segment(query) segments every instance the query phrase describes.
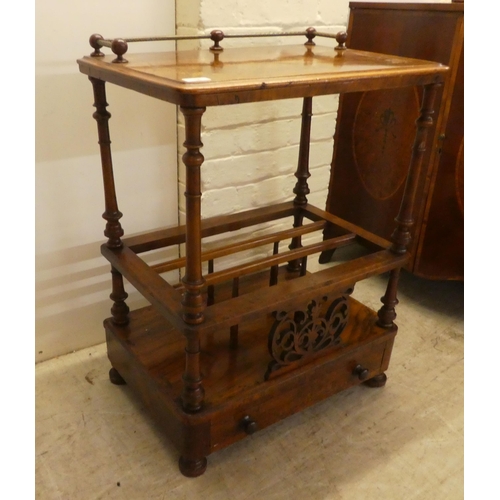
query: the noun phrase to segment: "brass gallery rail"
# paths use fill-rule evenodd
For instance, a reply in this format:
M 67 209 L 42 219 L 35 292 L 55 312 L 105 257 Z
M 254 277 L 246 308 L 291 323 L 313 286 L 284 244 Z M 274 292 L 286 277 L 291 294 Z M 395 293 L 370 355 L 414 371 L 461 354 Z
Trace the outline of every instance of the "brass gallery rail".
M 335 39 L 339 45 L 334 49 L 340 51 L 345 50 L 345 42 L 347 38 L 347 33 L 343 32 L 339 32 L 335 34 L 323 32 L 318 32 L 314 27 L 310 27 L 302 31 L 237 34 L 226 34 L 220 30 L 212 30 L 210 34 L 196 35 L 177 35 L 161 37 L 145 37 L 123 38 L 105 39 L 99 34 L 94 34 L 90 36 L 89 43 L 95 51 L 90 55 L 93 57 L 101 57 L 104 55 L 99 49 L 105 47 L 110 48 L 117 57 L 111 62 L 118 63 L 125 63 L 128 61 L 122 56 L 128 51 L 128 43 L 166 41 L 175 41 L 211 39 L 215 44 L 209 48 L 214 52 L 219 52 L 223 50 L 219 43 L 226 38 L 255 38 L 305 36 L 307 40 L 304 45 L 309 46 L 315 46 L 314 38 L 318 37 Z

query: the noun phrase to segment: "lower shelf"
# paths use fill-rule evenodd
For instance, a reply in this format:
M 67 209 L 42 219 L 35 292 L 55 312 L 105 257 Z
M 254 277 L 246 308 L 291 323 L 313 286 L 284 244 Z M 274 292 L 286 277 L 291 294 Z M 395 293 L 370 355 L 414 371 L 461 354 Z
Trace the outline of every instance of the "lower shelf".
M 129 325 L 117 327 L 110 318 L 104 322 L 110 362 L 158 420 L 181 453 L 181 470 L 185 475 L 194 476 L 203 473 L 207 455 L 227 446 L 253 432 L 266 427 L 347 388 L 383 374 L 388 367 L 397 326 L 387 329 L 376 326 L 376 313 L 350 297 L 350 314 L 348 323 L 341 335 L 341 342 L 295 368 L 279 371 L 267 381 L 265 375 L 271 357 L 268 351 L 268 333 L 273 320 L 271 315 L 259 321 L 239 325 L 238 344 L 236 348 L 230 346 L 228 329 L 202 337 L 200 361 L 205 392 L 205 405 L 198 413 L 185 413 L 181 407 L 180 396 L 183 386 L 182 378 L 185 362 L 185 338 L 150 306 L 131 312 Z

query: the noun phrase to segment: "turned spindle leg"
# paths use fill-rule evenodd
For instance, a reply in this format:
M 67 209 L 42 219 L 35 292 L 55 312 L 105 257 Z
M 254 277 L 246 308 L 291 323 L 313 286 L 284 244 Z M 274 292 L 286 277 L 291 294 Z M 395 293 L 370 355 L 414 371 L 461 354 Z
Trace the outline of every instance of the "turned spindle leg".
M 111 248 L 118 248 L 122 246 L 121 238 L 124 232 L 119 221 L 123 214 L 118 209 L 113 171 L 112 158 L 110 144 L 111 144 L 108 123 L 111 116 L 106 108 L 108 105 L 106 101 L 105 82 L 95 78 L 89 77 L 93 87 L 94 95 L 94 107 L 97 109 L 93 116 L 97 123 L 102 169 L 105 201 L 105 211 L 102 216 L 107 222 L 104 234 L 108 237 L 107 246 Z
M 203 407 L 204 393 L 200 368 L 200 341 L 198 333 L 188 333 L 187 338 L 185 352 L 185 370 L 183 376 L 184 387 L 181 396 L 183 409 L 188 412 L 197 412 Z
M 128 318 L 129 308 L 125 301 L 128 296 L 124 288 L 123 277 L 113 266 L 111 270 L 112 278 L 112 292 L 110 295 L 111 300 L 113 301 L 113 305 L 111 311 L 113 323 L 120 325 L 125 325 L 129 323 L 129 316 Z
M 391 250 L 397 254 L 402 254 L 406 253 L 411 237 L 410 230 L 414 223 L 413 212 L 416 193 L 422 164 L 426 148 L 428 130 L 433 126 L 434 102 L 439 84 L 432 84 L 424 87 L 422 105 L 420 111 L 420 115 L 416 121 L 417 130 L 413 146 L 408 175 L 406 181 L 404 193 L 398 214 L 395 220 L 397 224 L 396 228 L 392 235 L 392 245 Z
M 181 107 L 181 111 L 184 115 L 186 128 L 186 139 L 184 143 L 186 151 L 182 158 L 186 168 L 186 268 L 185 275 L 182 279 L 186 291 L 183 295 L 182 304 L 184 309 L 183 318 L 186 323 L 194 325 L 202 323 L 204 319 L 204 310 L 205 306 L 201 291 L 205 281 L 202 274 L 201 247 L 201 177 L 200 168 L 204 159 L 200 151 L 202 146 L 201 137 L 201 118 L 206 108 L 187 108 Z M 203 406 L 204 392 L 200 369 L 200 341 L 198 333 L 191 331 L 186 334 L 186 347 L 185 352 L 186 360 L 185 371 L 183 376 L 184 388 L 181 397 L 184 410 L 191 412 L 199 411 Z
M 385 295 L 380 299 L 383 305 L 378 312 L 378 319 L 377 324 L 384 328 L 390 328 L 394 325 L 394 321 L 397 315 L 395 309 L 396 305 L 398 304 L 397 291 L 400 273 L 400 268 L 391 271 Z
M 432 84 L 424 87 L 423 99 L 419 117 L 416 122 L 417 129 L 403 197 L 398 215 L 396 219 L 397 226 L 392 235 L 392 241 L 391 252 L 398 254 L 405 254 L 411 239 L 410 229 L 414 223 L 413 212 L 417 187 L 428 136 L 428 131 L 433 124 L 434 102 L 439 84 Z M 397 294 L 398 283 L 401 270 L 398 268 L 391 271 L 385 295 L 381 299 L 383 305 L 379 311 L 377 324 L 384 328 L 393 328 L 396 315 L 395 307 L 398 303 Z M 364 383 L 370 387 L 380 387 L 385 385 L 387 378 L 385 374 L 380 374 Z
M 378 318 L 377 325 L 386 328 L 392 328 L 397 315 L 396 314 L 395 308 L 398 303 L 397 294 L 398 283 L 400 274 L 400 267 L 391 271 L 385 294 L 381 299 L 383 305 L 378 312 Z M 382 387 L 386 384 L 387 378 L 386 373 L 382 373 L 365 381 L 364 384 L 369 387 L 375 388 Z
M 185 275 L 182 279 L 185 289 L 182 301 L 184 309 L 184 320 L 190 324 L 198 324 L 203 322 L 204 318 L 203 312 L 205 307 L 201 291 L 205 281 L 202 274 L 201 247 L 201 176 L 200 167 L 205 159 L 199 149 L 203 146 L 201 139 L 201 118 L 206 108 L 188 108 L 180 107 L 181 111 L 185 116 L 186 138 L 184 145 L 186 151 L 182 158 L 186 168 L 186 189 L 185 193 L 186 203 L 186 266 Z
M 301 129 L 298 164 L 295 174 L 297 181 L 293 191 L 295 195 L 294 204 L 297 210 L 294 216 L 294 222 L 293 227 L 298 227 L 302 226 L 303 218 L 300 208 L 307 205 L 307 196 L 310 192 L 307 181 L 310 176 L 309 165 L 310 136 L 312 115 L 312 97 L 305 97 L 303 101 Z M 288 263 L 287 269 L 292 272 L 297 272 L 301 270 L 301 262 L 298 258 Z M 302 246 L 301 235 L 293 238 L 289 248 L 293 250 Z
M 106 245 L 110 248 L 120 248 L 122 244 L 121 238 L 124 233 L 120 223 L 121 213 L 118 208 L 113 170 L 109 129 L 109 120 L 111 116 L 107 109 L 105 82 L 95 78 L 89 77 L 93 87 L 95 112 L 93 116 L 97 123 L 103 179 L 105 206 L 103 217 L 107 221 L 104 234 L 108 239 Z M 110 297 L 113 302 L 111 310 L 113 322 L 119 325 L 126 325 L 129 321 L 128 315 L 129 309 L 125 301 L 128 296 L 124 288 L 122 274 L 112 267 L 112 292 Z M 122 385 L 126 382 L 115 368 L 111 368 L 109 372 L 110 381 L 117 385 Z

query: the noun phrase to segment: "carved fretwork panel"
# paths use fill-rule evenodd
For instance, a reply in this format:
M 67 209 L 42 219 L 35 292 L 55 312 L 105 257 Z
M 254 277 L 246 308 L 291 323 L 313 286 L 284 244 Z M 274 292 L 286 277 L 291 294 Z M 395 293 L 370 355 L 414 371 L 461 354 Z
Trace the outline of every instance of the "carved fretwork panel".
M 343 293 L 332 298 L 325 295 L 310 301 L 305 310 L 277 311 L 273 313 L 275 320 L 269 333 L 268 342 L 268 349 L 273 359 L 269 364 L 265 377 L 267 380 L 271 373 L 281 368 L 289 366 L 314 356 L 322 350 L 338 345 L 341 341 L 340 337 L 347 323 L 349 316 L 349 304 L 348 297 L 354 289 L 350 288 Z

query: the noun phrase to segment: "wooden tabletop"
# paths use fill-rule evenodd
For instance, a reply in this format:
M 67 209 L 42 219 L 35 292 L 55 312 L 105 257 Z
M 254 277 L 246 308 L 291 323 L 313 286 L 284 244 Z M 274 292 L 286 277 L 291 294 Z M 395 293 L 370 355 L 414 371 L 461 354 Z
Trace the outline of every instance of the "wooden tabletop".
M 340 52 L 331 47 L 317 45 L 310 48 L 303 45 L 274 46 L 243 48 L 225 48 L 221 53 L 214 53 L 208 50 L 167 52 L 142 54 L 126 53 L 127 63 L 113 63 L 114 54 L 97 57 L 88 56 L 78 60 L 80 71 L 85 74 L 106 81 L 182 106 L 209 106 L 340 93 L 436 83 L 441 82 L 448 68 L 438 63 L 347 49 Z

